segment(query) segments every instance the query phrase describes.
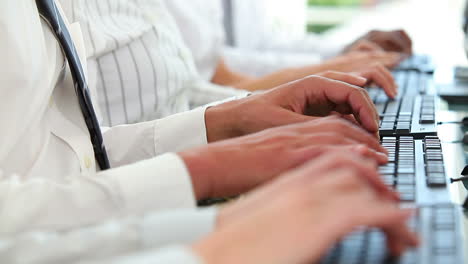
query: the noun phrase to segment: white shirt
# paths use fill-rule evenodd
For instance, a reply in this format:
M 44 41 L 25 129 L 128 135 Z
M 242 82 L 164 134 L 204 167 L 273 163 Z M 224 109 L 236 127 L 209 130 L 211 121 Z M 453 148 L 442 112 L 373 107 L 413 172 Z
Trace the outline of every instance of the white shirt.
M 213 209 L 206 209 L 197 212 L 189 210 L 174 210 L 169 213 L 162 212 L 155 214 L 150 214 L 143 217 L 132 217 L 120 220 L 114 220 L 102 224 L 64 232 L 33 232 L 21 234 L 11 237 L 0 237 L 0 259 L 2 263 L 15 264 L 52 264 L 75 263 L 94 263 L 98 264 L 113 263 L 127 263 L 136 264 L 140 263 L 189 264 L 202 264 L 203 261 L 182 245 L 192 243 L 200 239 L 211 231 L 215 212 Z
M 173 233 L 164 233 L 173 222 L 177 226 L 188 218 L 200 218 L 187 227 L 186 238 L 182 232 L 174 240 L 160 241 L 162 246 L 166 242 L 176 245 L 209 232 L 213 227 L 215 213 L 199 211 L 195 208 L 195 200 L 189 175 L 184 163 L 177 154 L 167 154 L 156 157 L 160 153 L 206 144 L 206 134 L 204 120 L 204 108 L 155 121 L 111 128 L 104 135 L 113 169 L 101 172 L 97 171 L 89 135 L 78 105 L 71 78 L 59 45 L 46 23 L 40 20 L 34 0 L 2 0 L 0 6 L 0 99 L 0 171 L 0 247 L 29 249 L 15 239 L 15 234 L 32 231 L 61 231 L 114 219 L 132 217 L 164 210 L 158 217 L 166 217 L 165 221 L 142 220 L 145 227 L 169 236 Z M 142 240 L 145 232 L 133 234 L 126 227 L 126 222 L 116 222 L 115 231 L 123 236 L 123 248 L 131 248 L 128 242 Z M 84 55 L 79 25 L 66 22 L 76 43 L 83 61 Z M 61 254 L 61 247 L 70 250 L 72 254 L 78 245 L 66 241 L 55 249 L 49 248 L 50 254 Z M 98 237 L 107 231 L 99 228 L 86 236 L 86 243 L 105 241 Z M 176 250 L 169 255 L 186 259 L 189 251 Z M 20 259 L 29 254 L 15 255 L 15 251 L 7 250 L 5 254 L 12 254 Z M 38 243 L 47 242 L 39 238 Z M 182 213 L 173 210 L 182 209 Z M 40 253 L 31 251 L 32 255 Z
M 280 0 L 275 1 L 269 0 L 232 0 L 235 47 L 226 47 L 225 42 L 225 33 L 223 25 L 223 13 L 222 0 L 166 0 L 166 4 L 173 15 L 181 31 L 185 42 L 195 56 L 196 65 L 203 78 L 208 81 L 212 79 L 220 59 L 224 57 L 226 63 L 234 70 L 256 76 L 260 76 L 289 67 L 302 66 L 319 63 L 323 57 L 334 55 L 342 46 L 336 47 L 320 37 L 312 35 L 305 35 L 305 0 L 286 1 Z M 282 17 L 278 10 L 292 10 L 296 13 L 291 16 Z
M 100 108 L 102 115 L 103 124 L 111 126 L 150 120 L 189 110 L 190 108 L 243 93 L 233 88 L 216 86 L 202 79 L 196 69 L 191 52 L 185 46 L 176 25 L 167 10 L 162 0 L 60 0 L 66 12 L 73 21 L 78 21 L 82 26 L 88 56 L 90 84 L 97 87 Z

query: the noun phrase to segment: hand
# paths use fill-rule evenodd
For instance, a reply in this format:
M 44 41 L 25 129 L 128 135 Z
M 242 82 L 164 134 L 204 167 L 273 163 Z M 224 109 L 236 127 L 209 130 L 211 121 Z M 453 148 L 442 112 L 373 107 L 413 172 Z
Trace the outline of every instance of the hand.
M 367 52 L 359 51 L 355 51 L 326 60 L 321 65 L 322 69 L 343 72 L 354 72 L 363 70 L 368 69 L 369 65 L 380 64 L 387 68 L 392 68 L 398 65 L 405 57 L 399 53 L 393 52 L 377 51 Z
M 216 229 L 211 235 L 193 245 L 193 249 L 207 264 L 216 263 L 229 264 L 234 263 L 255 264 L 259 263 L 284 264 L 316 263 L 334 243 L 358 227 L 364 226 L 380 228 L 387 234 L 389 246 L 394 255 L 401 254 L 404 249 L 418 244 L 418 238 L 404 225 L 413 212 L 399 209 L 395 203 L 382 197 L 371 179 L 377 177 L 376 164 L 362 157 L 347 155 L 337 152 L 331 152 L 314 161 L 279 178 L 270 184 L 223 208 L 220 212 Z
M 269 181 L 285 171 L 301 165 L 311 159 L 315 158 L 329 150 L 338 148 L 342 151 L 366 156 L 382 164 L 387 162 L 386 152 L 376 139 L 357 126 L 341 118 L 333 116 L 286 126 L 273 128 L 251 135 L 214 143 L 195 149 L 184 151 L 179 153 L 189 170 L 197 199 L 217 197 L 224 197 L 244 193 L 259 185 Z M 377 184 L 386 189 L 384 183 L 379 179 Z
M 289 83 L 263 93 L 254 95 L 209 108 L 205 114 L 205 118 L 208 141 L 213 142 L 254 133 L 269 128 L 313 120 L 320 116 L 326 116 L 334 112 L 338 112 L 342 114 L 352 114 L 362 127 L 370 133 L 377 135 L 379 124 L 379 117 L 374 105 L 366 91 L 359 86 L 365 85 L 366 79 L 350 74 L 340 73 L 335 76 L 337 80 L 332 80 L 317 76 L 311 76 L 295 82 Z
M 396 66 L 401 61 L 402 57 L 400 54 L 378 51 L 374 52 L 354 52 L 331 59 L 325 62 L 321 66 L 321 68 L 329 70 L 324 73 L 318 73 L 318 75 L 332 79 L 337 79 L 332 75 L 336 75 L 336 71 L 351 73 L 363 77 L 367 79 L 367 84 L 373 83 L 380 87 L 382 87 L 386 93 L 391 98 L 395 98 L 398 88 L 392 73 L 387 68 Z
M 371 64 L 366 68 L 349 73 L 357 76 L 365 78 L 367 80 L 366 85 L 369 85 L 373 83 L 378 86 L 381 87 L 390 98 L 395 98 L 398 92 L 398 87 L 390 71 L 383 66 L 383 65 L 378 63 Z M 317 75 L 331 79 L 340 80 L 340 77 L 343 73 L 332 71 L 326 71 L 328 72 L 318 73 Z
M 374 43 L 384 50 L 386 51 L 390 51 L 402 53 L 409 55 L 413 54 L 412 53 L 412 41 L 408 34 L 404 30 L 384 31 L 373 30 L 368 33 L 362 37 L 354 43 L 350 45 L 347 50 L 352 50 L 357 48 L 354 46 L 363 45 L 358 42 L 364 41 L 363 40 Z

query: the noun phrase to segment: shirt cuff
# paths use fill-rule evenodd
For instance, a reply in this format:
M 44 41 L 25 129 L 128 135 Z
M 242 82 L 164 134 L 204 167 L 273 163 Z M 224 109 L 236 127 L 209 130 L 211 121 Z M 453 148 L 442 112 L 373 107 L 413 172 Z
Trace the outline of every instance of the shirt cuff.
M 205 123 L 205 115 L 206 107 L 202 107 L 189 111 L 173 115 L 156 121 L 154 129 L 155 129 L 154 134 L 155 153 L 158 155 L 168 152 L 178 152 L 187 149 L 200 146 L 207 144 L 206 128 Z
M 169 153 L 154 158 L 112 170 L 115 178 L 117 180 L 123 201 L 124 209 L 127 214 L 144 214 L 150 211 L 156 211 L 168 209 L 187 208 L 196 208 L 196 201 L 190 176 L 185 164 L 179 156 L 173 153 Z
M 183 246 L 169 246 L 155 250 L 150 250 L 120 257 L 113 258 L 109 260 L 105 260 L 78 262 L 81 264 L 129 264 L 146 264 L 150 263 L 155 264 L 203 264 L 204 262 L 187 247 Z
M 142 226 L 142 235 L 144 246 L 144 248 L 158 248 L 162 246 L 174 244 L 191 244 L 205 237 L 214 231 L 216 225 L 216 221 L 218 210 L 214 207 L 212 208 L 192 210 L 180 210 L 176 211 L 172 210 L 167 214 L 160 212 L 156 214 L 145 217 Z M 161 226 L 165 227 L 162 233 Z M 187 219 L 189 219 L 189 224 L 187 223 Z

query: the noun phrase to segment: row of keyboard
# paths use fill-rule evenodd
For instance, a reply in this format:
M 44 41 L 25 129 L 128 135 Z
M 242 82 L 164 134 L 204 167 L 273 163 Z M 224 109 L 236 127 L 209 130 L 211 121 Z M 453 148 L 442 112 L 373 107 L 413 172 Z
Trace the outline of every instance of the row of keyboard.
M 427 188 L 442 188 L 446 187 L 446 177 L 441 143 L 439 138 L 435 136 L 427 136 L 422 142 L 423 146 L 421 156 L 416 156 L 415 145 L 415 141 L 414 137 L 404 136 L 399 137 L 383 137 L 381 141 L 382 146 L 389 152 L 389 161 L 386 165 L 379 167 L 379 172 L 383 180 L 386 185 L 393 188 L 400 193 L 401 200 L 407 202 L 416 202 L 416 179 L 417 181 L 416 173 L 419 168 L 425 176 Z M 418 158 L 424 161 L 423 167 L 417 167 L 416 162 Z
M 430 77 L 429 62 L 425 57 L 414 56 L 401 64 L 398 70 L 406 70 L 393 73 L 400 88 L 398 96 L 393 100 L 389 99 L 381 89 L 372 88 L 368 90 L 371 98 L 375 104 L 381 119 L 380 124 L 381 144 L 389 153 L 389 163 L 380 167 L 379 171 L 385 184 L 399 192 L 403 204 L 428 204 L 419 209 L 416 216 L 408 222 L 410 229 L 420 234 L 422 243 L 421 247 L 407 251 L 402 257 L 394 257 L 389 254 L 387 247 L 385 234 L 377 229 L 367 228 L 361 228 L 335 245 L 323 259 L 320 263 L 327 264 L 438 264 L 448 264 L 463 263 L 463 251 L 460 234 L 460 223 L 456 206 L 449 204 L 450 200 L 447 189 L 447 177 L 445 169 L 441 140 L 437 137 L 436 116 L 436 97 L 427 93 L 428 81 Z
M 320 263 L 325 264 L 417 264 L 421 263 L 442 264 L 450 264 L 461 263 L 460 246 L 456 243 L 459 230 L 456 220 L 457 215 L 455 206 L 446 204 L 448 205 L 436 205 L 428 207 L 422 207 L 419 211 L 417 216 L 410 220 L 408 224 L 411 230 L 421 234 L 424 247 L 407 251 L 402 257 L 394 257 L 389 254 L 386 243 L 386 238 L 383 232 L 375 229 L 364 229 L 356 231 L 334 246 Z
M 428 80 L 431 77 L 427 74 L 414 71 L 407 72 L 394 72 L 395 79 L 399 86 L 399 93 L 395 99 L 389 99 L 381 88 L 367 88 L 370 97 L 376 106 L 377 111 L 380 117 L 380 134 L 383 136 L 412 135 L 419 139 L 429 135 L 436 135 L 437 128 L 436 125 L 436 97 L 433 95 L 427 95 L 426 92 Z

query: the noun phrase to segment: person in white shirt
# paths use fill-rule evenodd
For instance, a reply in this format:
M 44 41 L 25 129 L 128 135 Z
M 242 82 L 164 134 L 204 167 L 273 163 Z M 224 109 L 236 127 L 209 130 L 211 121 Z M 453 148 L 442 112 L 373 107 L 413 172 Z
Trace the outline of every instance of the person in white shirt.
M 260 225 L 265 227 L 259 234 L 273 235 L 267 221 L 280 218 L 286 207 L 295 213 L 272 225 L 280 227 L 289 226 L 269 239 L 265 249 L 272 250 L 300 234 L 297 224 L 283 225 L 297 221 L 309 225 L 316 220 L 316 231 L 322 230 L 336 215 L 323 218 L 322 212 L 338 212 L 344 200 L 360 202 L 367 209 L 360 212 L 353 210 L 356 221 L 328 228 L 337 232 L 322 240 L 314 241 L 313 251 L 305 253 L 299 246 L 280 256 L 285 262 L 296 263 L 318 258 L 327 246 L 356 226 L 367 225 L 384 228 L 391 236 L 390 242 L 396 254 L 409 245 L 417 245 L 417 240 L 403 224 L 411 213 L 395 208 L 395 194 L 387 188 L 377 175 L 376 164 L 387 162 L 384 150 L 370 134 L 378 131 L 376 111 L 363 90 L 355 85 L 364 85 L 366 80 L 349 74 L 334 73 L 335 80 L 314 76 L 263 93 L 150 122 L 114 127 L 104 133 L 112 169 L 101 171 L 95 165 L 93 148 L 62 50 L 47 22 L 40 17 L 34 1 L 5 0 L 0 3 L 0 52 L 3 59 L 0 65 L 0 119 L 2 123 L 0 134 L 0 259 L 13 263 L 31 263 L 76 262 L 88 260 L 95 263 L 141 261 L 176 263 L 234 263 L 237 256 L 250 256 L 255 263 L 268 262 L 269 255 L 259 247 L 255 255 L 245 253 L 238 243 Z M 245 199 L 218 211 L 214 209 L 201 210 L 195 209 L 195 200 L 220 195 L 234 195 L 248 191 L 274 178 L 278 179 Z M 65 19 L 65 28 L 70 31 L 82 61 L 85 57 L 79 24 L 70 24 Z M 334 111 L 353 115 L 362 128 L 336 117 L 320 118 Z M 113 219 L 127 219 L 85 230 L 78 229 Z M 330 197 L 335 209 L 325 208 L 319 200 Z M 278 191 L 288 195 L 271 204 Z M 357 154 L 353 158 L 337 153 L 343 151 Z M 302 234 L 303 242 L 310 242 L 313 236 Z M 53 233 L 77 229 L 76 233 Z M 295 171 L 309 160 L 315 161 Z M 23 237 L 20 233 L 39 232 Z M 260 241 L 251 240 L 252 245 L 258 245 Z M 265 210 L 251 210 L 260 206 Z M 56 14 L 64 15 L 60 8 Z M 254 236 L 258 240 L 267 236 Z M 315 189 L 316 195 L 308 196 Z M 333 195 L 344 192 L 349 195 Z
M 365 91 L 354 85 L 361 85 L 367 80 L 352 75 L 336 73 L 332 77 L 340 81 L 314 76 L 283 86 L 271 91 L 217 105 L 207 106 L 154 121 L 110 128 L 103 134 L 112 169 L 100 171 L 95 164 L 93 148 L 75 93 L 70 75 L 60 48 L 47 23 L 39 19 L 34 1 L 20 2 L 10 0 L 2 2 L 0 21 L 1 36 L 0 50 L 3 61 L 0 72 L 1 104 L 0 118 L 2 125 L 0 132 L 0 235 L 39 229 L 65 229 L 78 225 L 90 224 L 113 217 L 133 215 L 159 210 L 194 207 L 196 199 L 243 193 L 310 158 L 310 149 L 322 144 L 342 145 L 365 144 L 368 149 L 368 156 L 385 161 L 385 151 L 369 133 L 378 133 L 377 114 Z M 70 24 L 70 30 L 82 58 L 86 58 L 79 24 Z M 329 114 L 334 111 L 354 115 L 361 128 L 336 117 L 321 118 L 317 116 Z M 301 123 L 291 127 L 278 127 L 294 123 Z M 246 136 L 269 128 L 273 130 Z M 233 167 L 226 172 L 227 164 Z
M 181 210 L 175 212 L 147 215 L 142 218 L 133 217 L 84 228 L 63 232 L 40 232 L 20 234 L 14 237 L 0 237 L 0 260 L 10 264 L 50 264 L 73 263 L 103 264 L 108 263 L 119 264 L 160 263 L 187 264 L 272 263 L 287 264 L 316 263 L 320 258 L 335 242 L 358 226 L 378 227 L 386 231 L 389 239 L 388 244 L 393 254 L 400 255 L 407 246 L 414 246 L 419 243 L 417 238 L 405 228 L 404 223 L 413 212 L 398 209 L 393 203 L 382 197 L 377 188 L 369 182 L 375 172 L 372 162 L 357 155 L 351 158 L 347 155 L 336 151 L 331 151 L 319 159 L 293 171 L 245 197 L 239 202 L 228 205 L 221 209 L 213 231 L 199 226 L 203 219 L 200 213 L 196 214 Z M 360 204 L 350 208 L 349 204 Z M 364 181 L 362 175 L 366 175 Z
M 184 45 L 173 19 L 167 11 L 162 0 L 145 1 L 137 0 L 115 0 L 111 1 L 89 0 L 60 0 L 65 12 L 72 22 L 79 22 L 82 26 L 85 47 L 87 54 L 90 86 L 97 88 L 99 107 L 104 125 L 112 126 L 152 120 L 188 110 L 194 107 L 246 93 L 229 87 L 219 87 L 200 78 L 193 62 L 192 54 Z
M 216 84 L 231 86 L 248 90 L 266 89 L 313 74 L 329 70 L 358 73 L 362 76 L 377 80 L 391 98 L 396 89 L 391 73 L 384 67 L 394 67 L 404 56 L 398 53 L 411 53 L 411 40 L 404 31 L 383 32 L 374 31 L 360 38 L 347 47 L 341 47 L 339 52 L 333 52 L 333 56 L 338 56 L 324 61 L 318 58 L 324 53 L 332 54 L 321 49 L 313 51 L 314 47 L 321 46 L 330 49 L 330 44 L 323 45 L 318 37 L 308 41 L 302 40 L 295 41 L 303 47 L 311 47 L 308 49 L 297 47 L 289 49 L 300 53 L 292 54 L 286 54 L 279 51 L 270 51 L 264 47 L 256 47 L 262 52 L 256 52 L 245 48 L 233 49 L 225 49 L 225 34 L 223 24 L 223 10 L 221 0 L 196 0 L 188 2 L 180 0 L 166 0 L 166 4 L 176 20 L 185 42 L 191 50 L 195 57 L 197 68 L 205 79 Z M 258 39 L 259 31 L 255 27 L 265 27 L 262 14 L 274 3 L 261 0 L 251 1 L 232 1 L 233 8 L 241 10 L 235 22 L 247 24 L 242 28 L 248 34 L 255 34 Z M 284 5 L 284 8 L 290 8 L 291 2 L 277 1 L 275 3 Z M 262 28 L 262 32 L 271 32 L 266 28 Z M 265 38 L 266 42 L 271 41 L 275 38 Z M 241 15 L 253 18 L 245 20 Z M 249 41 L 255 37 L 244 37 Z M 242 65 L 234 68 L 233 65 Z
M 193 107 L 247 93 L 227 86 L 220 86 L 212 83 L 205 77 L 214 74 L 199 67 L 200 75 L 197 71 L 194 61 L 212 60 L 213 56 L 208 56 L 210 51 L 216 51 L 217 43 L 199 46 L 203 51 L 192 52 L 186 46 L 172 17 L 163 0 L 140 1 L 130 0 L 101 1 L 96 0 L 60 0 L 68 16 L 82 25 L 89 66 L 90 84 L 97 87 L 99 104 L 102 114 L 103 125 L 111 126 L 152 120 L 188 110 Z M 368 67 L 366 74 L 361 74 L 382 85 L 392 96 L 394 88 L 390 74 L 383 69 Z M 202 39 L 209 38 L 211 30 L 200 30 L 201 28 L 191 34 Z M 201 8 L 209 7 L 208 2 L 204 3 L 193 1 L 189 3 L 180 3 L 185 6 Z M 373 78 L 372 72 L 381 72 L 388 78 Z M 177 3 L 169 1 L 170 6 Z

